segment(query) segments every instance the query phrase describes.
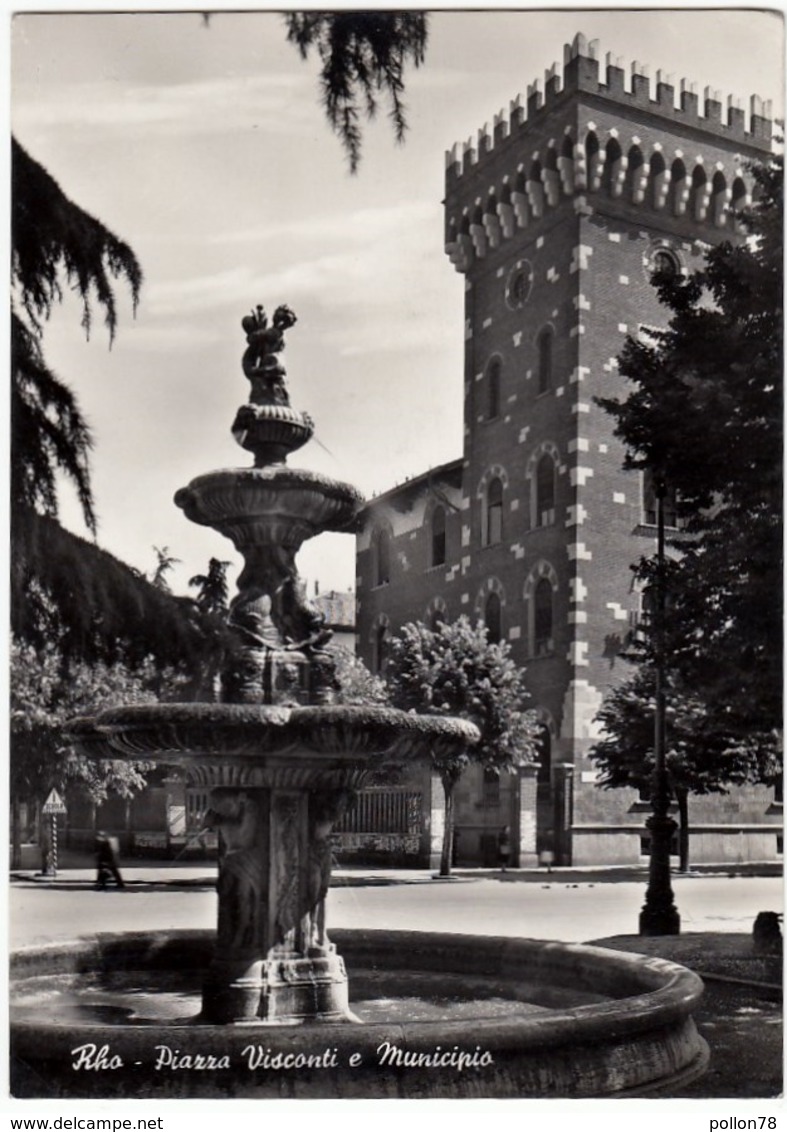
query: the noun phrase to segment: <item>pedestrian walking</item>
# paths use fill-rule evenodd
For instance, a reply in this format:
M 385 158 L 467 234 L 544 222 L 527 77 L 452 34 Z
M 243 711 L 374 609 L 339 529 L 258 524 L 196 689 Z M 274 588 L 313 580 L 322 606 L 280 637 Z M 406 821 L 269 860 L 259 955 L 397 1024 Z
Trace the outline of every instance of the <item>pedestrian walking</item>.
M 112 878 L 119 889 L 125 887 L 118 865 L 119 845 L 117 838 L 109 836 L 103 831 L 99 831 L 96 836 L 95 846 L 97 869 L 96 887 L 100 890 L 106 890 L 108 880 Z
M 498 835 L 498 862 L 501 872 L 505 872 L 510 862 L 511 851 L 510 830 L 508 825 L 502 827 Z

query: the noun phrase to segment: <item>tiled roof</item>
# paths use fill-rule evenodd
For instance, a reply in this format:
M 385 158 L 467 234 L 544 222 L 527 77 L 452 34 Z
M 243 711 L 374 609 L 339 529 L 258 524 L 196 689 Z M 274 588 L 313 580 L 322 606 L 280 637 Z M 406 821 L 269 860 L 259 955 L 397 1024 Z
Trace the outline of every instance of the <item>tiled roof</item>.
M 361 514 L 366 514 L 382 502 L 394 502 L 403 504 L 406 508 L 408 504 L 420 494 L 443 485 L 458 488 L 462 487 L 463 457 L 459 458 L 430 469 L 368 500 Z
M 355 629 L 355 593 L 351 591 L 340 592 L 332 591 L 327 591 L 311 597 L 311 602 L 325 617 L 327 627 L 337 628 Z

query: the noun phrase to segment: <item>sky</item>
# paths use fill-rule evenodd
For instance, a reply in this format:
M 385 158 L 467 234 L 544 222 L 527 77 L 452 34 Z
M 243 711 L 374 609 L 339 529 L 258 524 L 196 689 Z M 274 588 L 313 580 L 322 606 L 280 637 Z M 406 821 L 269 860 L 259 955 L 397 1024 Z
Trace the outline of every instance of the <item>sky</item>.
M 111 349 L 100 318 L 86 342 L 77 301 L 69 295 L 45 329 L 44 349 L 51 368 L 75 391 L 95 436 L 91 464 L 101 547 L 150 575 L 156 566 L 155 546 L 180 560 L 170 577 L 175 592 L 186 593 L 190 576 L 205 572 L 210 556 L 228 560 L 233 586 L 241 559 L 222 535 L 189 523 L 172 502 L 176 490 L 211 469 L 248 466 L 252 459 L 235 444 L 229 428 L 249 389 L 240 365 L 245 343 L 240 319 L 256 305 L 291 305 L 299 320 L 288 336 L 286 358 L 291 402 L 315 418 L 316 437 L 288 461 L 354 484 L 368 497 L 462 454 L 463 282 L 443 253 L 444 151 L 475 132 L 544 72 L 578 31 L 600 41 L 600 51 L 649 65 L 652 82 L 658 70 L 736 96 L 772 99 L 774 117 L 783 117 L 784 28 L 780 10 L 612 9 L 445 10 L 432 13 L 425 64 L 406 74 L 408 134 L 398 146 L 384 112 L 364 129 L 362 164 L 354 177 L 319 104 L 316 58 L 304 62 L 288 42 L 280 14 L 215 10 L 207 25 L 198 12 L 28 12 L 18 6 L 10 24 L 12 128 L 19 142 L 53 175 L 67 195 L 133 247 L 146 277 L 135 317 L 123 282 L 118 285 L 119 329 Z M 305 544 L 297 562 L 312 591 L 354 586 L 354 539 L 326 534 Z M 63 487 L 61 519 L 85 536 L 74 497 Z

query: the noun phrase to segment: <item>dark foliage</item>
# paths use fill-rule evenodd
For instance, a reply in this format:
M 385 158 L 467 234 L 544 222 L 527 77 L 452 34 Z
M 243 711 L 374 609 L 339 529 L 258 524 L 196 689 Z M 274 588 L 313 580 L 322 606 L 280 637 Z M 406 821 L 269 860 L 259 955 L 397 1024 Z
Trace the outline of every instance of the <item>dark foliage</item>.
M 13 311 L 11 322 L 12 373 L 11 396 L 11 492 L 14 511 L 33 509 L 52 518 L 58 514 L 57 473 L 64 473 L 75 486 L 86 524 L 93 534 L 97 528 L 89 476 L 88 455 L 93 442 L 73 392 L 57 378 L 45 364 L 38 339 Z
M 142 576 L 99 547 L 68 532 L 52 519 L 29 511 L 15 523 L 11 581 L 12 630 L 16 637 L 39 650 L 56 643 L 65 663 L 75 658 L 112 663 L 122 660 L 132 667 L 152 656 L 161 665 L 201 664 L 211 649 L 212 624 L 203 617 L 189 598 L 177 598 L 155 587 Z
M 346 148 L 352 172 L 356 170 L 360 160 L 362 136 L 360 121 L 363 113 L 370 119 L 376 115 L 379 95 L 386 95 L 390 103 L 389 114 L 397 141 L 402 141 L 407 127 L 403 101 L 405 65 L 410 62 L 417 67 L 424 61 L 427 38 L 427 16 L 420 11 L 338 11 L 332 12 L 306 11 L 286 15 L 288 40 L 296 44 L 303 58 L 307 58 L 313 46 L 321 59 L 321 96 L 330 124 Z
M 782 165 L 776 159 L 753 170 L 758 186 L 758 203 L 740 218 L 749 238 L 741 243 L 725 242 L 707 252 L 704 268 L 690 276 L 657 279 L 659 296 L 670 316 L 669 327 L 627 341 L 618 363 L 634 387 L 626 399 L 599 402 L 616 420 L 616 433 L 627 446 L 626 467 L 647 468 L 675 493 L 684 531 L 673 545 L 666 575 L 668 605 L 663 644 L 668 666 L 683 686 L 710 706 L 723 704 L 731 738 L 780 727 L 782 706 L 782 424 L 783 312 Z M 641 562 L 636 570 L 646 587 L 654 582 L 653 560 Z
M 21 303 L 33 326 L 40 332 L 42 324 L 50 315 L 53 305 L 63 297 L 62 278 L 79 294 L 83 305 L 82 324 L 87 334 L 91 328 L 93 313 L 92 295 L 103 310 L 105 322 L 112 340 L 116 327 L 116 308 L 112 279 L 124 278 L 129 286 L 135 307 L 138 300 L 142 277 L 141 269 L 131 248 L 115 236 L 100 222 L 69 200 L 45 168 L 29 156 L 16 140 L 12 138 L 12 281 L 19 291 Z

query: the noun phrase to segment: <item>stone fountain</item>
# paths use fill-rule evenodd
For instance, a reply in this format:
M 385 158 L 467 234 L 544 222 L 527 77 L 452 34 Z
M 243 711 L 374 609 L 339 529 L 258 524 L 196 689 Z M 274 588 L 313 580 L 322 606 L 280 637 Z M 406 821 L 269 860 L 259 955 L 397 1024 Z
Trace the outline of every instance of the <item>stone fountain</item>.
M 421 933 L 335 932 L 354 972 L 352 1001 L 343 957 L 327 934 L 325 908 L 331 873 L 331 829 L 372 772 L 386 764 L 475 744 L 479 733 L 468 721 L 337 704 L 336 662 L 323 619 L 307 599 L 294 562 L 303 541 L 326 531 L 352 531 L 363 500 L 352 486 L 287 466 L 286 459 L 313 436 L 313 421 L 290 405 L 282 359 L 284 336 L 297 319 L 286 305 L 269 318 L 260 306 L 242 321 L 247 340 L 242 366 L 251 386 L 249 403 L 239 408 L 231 431 L 255 459 L 251 468 L 218 470 L 196 478 L 174 498 L 187 517 L 230 538 L 245 560 L 227 622 L 233 640 L 221 672 L 221 702 L 124 707 L 71 722 L 70 739 L 90 756 L 180 765 L 212 794 L 205 825 L 219 832 L 218 932 L 117 933 L 22 950 L 13 957 L 12 1089 L 17 1096 L 123 1096 L 130 1089 L 161 1096 L 574 1096 L 645 1093 L 702 1072 L 708 1052 L 689 1014 L 702 988 L 695 975 L 671 964 L 582 946 Z

